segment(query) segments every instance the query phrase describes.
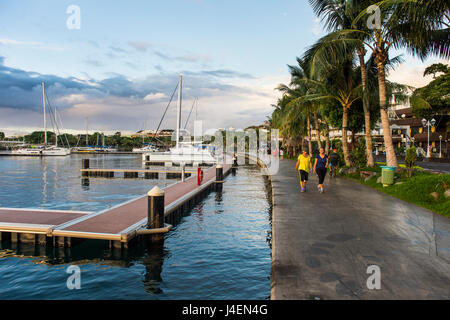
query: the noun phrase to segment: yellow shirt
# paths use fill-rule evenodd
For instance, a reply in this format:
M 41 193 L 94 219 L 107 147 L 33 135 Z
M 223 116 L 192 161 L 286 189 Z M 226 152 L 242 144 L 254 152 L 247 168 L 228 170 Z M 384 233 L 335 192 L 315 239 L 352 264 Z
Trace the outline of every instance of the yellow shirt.
M 307 172 L 309 172 L 310 166 L 311 165 L 310 161 L 310 157 L 305 157 L 302 155 L 298 156 L 299 166 L 298 170 L 303 170 Z

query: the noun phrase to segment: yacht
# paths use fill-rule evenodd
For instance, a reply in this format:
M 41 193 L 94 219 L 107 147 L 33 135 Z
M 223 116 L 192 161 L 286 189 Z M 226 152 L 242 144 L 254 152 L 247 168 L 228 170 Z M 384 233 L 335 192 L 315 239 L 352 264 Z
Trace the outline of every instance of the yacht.
M 47 130 L 46 107 L 46 102 L 45 85 L 43 81 L 42 83 L 43 112 L 44 126 L 44 145 L 18 148 L 10 152 L 15 155 L 38 156 L 65 156 L 70 155 L 71 151 L 70 148 L 60 147 L 58 145 L 58 135 L 57 133 L 58 129 L 56 113 L 56 106 L 53 111 L 53 115 L 55 139 L 55 145 L 47 145 Z
M 182 82 L 183 76 L 180 75 L 178 87 L 178 98 L 177 117 L 176 140 L 176 146 L 167 152 L 156 152 L 158 151 L 143 152 L 142 157 L 144 164 L 154 163 L 164 163 L 165 166 L 172 166 L 173 164 L 180 165 L 190 165 L 194 166 L 205 165 L 215 165 L 218 161 L 217 157 L 215 157 L 213 152 L 208 146 L 204 145 L 199 141 L 180 141 L 181 123 L 182 88 Z
M 42 154 L 43 146 L 33 146 L 25 145 L 21 145 L 19 146 L 18 146 L 11 151 L 11 154 L 17 155 L 32 156 L 41 156 Z
M 134 153 L 139 153 L 154 152 L 158 152 L 158 150 L 155 146 L 148 144 L 146 145 L 144 145 L 140 148 L 133 148 L 132 151 Z

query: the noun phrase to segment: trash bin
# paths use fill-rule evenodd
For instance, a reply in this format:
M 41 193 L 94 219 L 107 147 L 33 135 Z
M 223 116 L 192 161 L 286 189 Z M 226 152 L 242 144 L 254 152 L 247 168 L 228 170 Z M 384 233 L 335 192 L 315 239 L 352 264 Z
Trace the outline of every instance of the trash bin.
M 384 187 L 388 186 L 393 184 L 394 182 L 395 167 L 386 166 L 382 166 L 382 183 Z

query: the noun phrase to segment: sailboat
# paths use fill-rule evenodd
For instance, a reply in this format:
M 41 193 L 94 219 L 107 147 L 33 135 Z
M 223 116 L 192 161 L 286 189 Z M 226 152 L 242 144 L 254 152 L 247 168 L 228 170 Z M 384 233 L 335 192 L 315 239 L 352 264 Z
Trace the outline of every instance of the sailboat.
M 43 109 L 43 110 L 44 130 L 44 145 L 34 146 L 24 148 L 20 148 L 12 151 L 12 154 L 20 155 L 33 156 L 65 156 L 70 155 L 71 152 L 69 148 L 59 147 L 58 144 L 58 137 L 56 127 L 57 127 L 56 106 L 54 112 L 55 138 L 55 145 L 47 145 L 47 129 L 46 108 L 46 104 L 45 85 L 43 81 L 42 84 Z
M 143 152 L 143 161 L 146 163 L 164 163 L 165 166 L 171 166 L 174 164 L 186 164 L 195 166 L 204 165 L 213 165 L 217 163 L 217 160 L 211 151 L 206 146 L 202 145 L 202 142 L 197 141 L 180 142 L 181 124 L 182 91 L 183 77 L 181 74 L 179 78 L 178 91 L 177 120 L 176 131 L 176 146 L 168 152 Z

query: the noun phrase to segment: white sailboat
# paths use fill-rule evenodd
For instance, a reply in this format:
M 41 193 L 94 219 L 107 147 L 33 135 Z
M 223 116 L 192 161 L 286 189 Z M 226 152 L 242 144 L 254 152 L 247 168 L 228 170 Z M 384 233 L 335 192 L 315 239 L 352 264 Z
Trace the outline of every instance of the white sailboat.
M 46 104 L 45 85 L 43 81 L 42 84 L 43 109 L 44 131 L 44 146 L 38 146 L 22 148 L 17 149 L 12 151 L 12 154 L 30 156 L 65 156 L 70 155 L 71 152 L 69 148 L 59 147 L 58 144 L 58 136 L 55 128 L 55 144 L 56 145 L 50 146 L 47 145 L 47 129 L 46 108 Z M 56 106 L 54 112 L 54 126 L 57 127 Z
M 213 165 L 217 163 L 217 160 L 209 149 L 203 145 L 201 141 L 193 142 L 180 142 L 181 120 L 182 92 L 182 82 L 183 76 L 180 74 L 178 89 L 177 123 L 176 132 L 176 146 L 168 152 L 144 152 L 142 157 L 144 162 L 163 163 L 167 166 L 171 166 L 174 164 L 180 164 L 197 166 L 202 164 Z

